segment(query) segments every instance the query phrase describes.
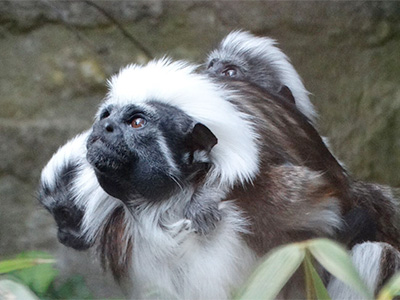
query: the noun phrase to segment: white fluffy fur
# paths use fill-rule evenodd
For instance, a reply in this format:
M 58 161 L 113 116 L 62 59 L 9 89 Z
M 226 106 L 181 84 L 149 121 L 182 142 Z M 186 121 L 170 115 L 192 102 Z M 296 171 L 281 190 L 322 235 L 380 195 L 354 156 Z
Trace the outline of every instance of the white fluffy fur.
M 94 171 L 86 159 L 86 155 L 83 159 L 72 187 L 76 196 L 75 200 L 80 206 L 85 207 L 85 211 L 82 222 L 82 233 L 87 241 L 94 241 L 96 238 L 102 227 L 116 208 L 123 205 L 121 201 L 107 194 L 101 187 L 98 182 Z
M 257 258 L 241 238 L 239 233 L 245 230 L 245 221 L 235 208 L 234 203 L 226 202 L 220 205 L 223 218 L 215 232 L 206 237 L 195 234 L 190 228 L 190 221 L 179 218 L 183 203 L 187 201 L 187 195 L 182 195 L 155 209 L 146 209 L 138 214 L 138 221 L 134 226 L 133 265 L 131 270 L 134 286 L 133 298 L 145 298 L 155 292 L 163 298 L 184 299 L 230 299 L 232 295 L 248 276 L 255 264 Z M 163 227 L 159 224 L 162 219 Z
M 232 51 L 241 53 L 250 52 L 252 57 L 263 57 L 263 60 L 271 64 L 281 83 L 289 87 L 294 97 L 299 110 L 308 117 L 314 123 L 317 115 L 309 97 L 309 93 L 304 86 L 299 75 L 290 62 L 289 58 L 276 46 L 277 42 L 271 38 L 265 37 L 256 37 L 248 32 L 240 31 L 234 31 L 225 37 L 221 43 L 221 48 L 226 48 Z M 213 58 L 219 53 L 217 52 L 213 52 L 208 56 Z M 226 57 L 221 57 L 225 59 L 230 59 Z
M 210 175 L 210 182 L 219 180 L 222 185 L 232 185 L 238 182 L 246 182 L 251 181 L 258 171 L 258 148 L 256 144 L 256 134 L 248 117 L 238 111 L 227 99 L 235 96 L 213 83 L 207 76 L 194 73 L 195 67 L 182 62 L 171 62 L 165 60 L 153 61 L 144 67 L 131 65 L 123 69 L 110 80 L 110 90 L 104 106 L 111 104 L 123 106 L 128 104 L 145 105 L 147 101 L 160 101 L 178 107 L 197 121 L 207 126 L 218 138 L 218 144 L 211 150 L 211 158 L 214 164 L 214 168 Z

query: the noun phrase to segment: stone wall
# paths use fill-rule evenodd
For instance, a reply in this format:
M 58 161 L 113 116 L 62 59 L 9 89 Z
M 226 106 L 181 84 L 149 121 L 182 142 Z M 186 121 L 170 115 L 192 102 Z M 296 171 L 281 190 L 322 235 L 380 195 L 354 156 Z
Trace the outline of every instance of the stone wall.
M 102 276 L 95 263 L 91 264 L 87 254 L 69 250 L 56 242 L 54 221 L 37 203 L 35 192 L 41 169 L 57 148 L 71 137 L 89 127 L 96 109 L 106 92 L 106 78 L 128 63 L 144 63 L 152 57 L 160 57 L 166 54 L 177 59 L 186 59 L 200 63 L 204 60 L 206 53 L 233 29 L 245 29 L 257 34 L 276 38 L 303 78 L 306 86 L 312 93 L 312 100 L 320 113 L 319 129 L 322 134 L 329 137 L 333 151 L 356 177 L 400 187 L 400 24 L 400 3 L 395 1 L 378 2 L 364 1 L 337 2 L 331 1 L 173 1 L 147 0 L 140 1 L 0 1 L 0 8 L 0 258 L 25 250 L 38 249 L 58 254 L 63 276 L 75 272 L 86 274 L 90 285 L 98 296 L 119 295 L 117 287 L 108 288 L 108 278 Z

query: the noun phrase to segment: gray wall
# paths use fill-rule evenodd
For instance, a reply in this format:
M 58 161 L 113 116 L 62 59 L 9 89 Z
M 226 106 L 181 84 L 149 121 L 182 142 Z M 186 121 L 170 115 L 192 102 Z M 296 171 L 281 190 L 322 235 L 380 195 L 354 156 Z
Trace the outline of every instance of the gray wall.
M 356 177 L 400 187 L 400 2 L 394 2 L 272 1 L 267 2 L 249 1 L 174 1 L 149 0 L 140 2 L 105 1 L 87 2 L 37 1 L 0 1 L 0 258 L 25 250 L 38 249 L 56 253 L 61 257 L 59 265 L 64 276 L 73 273 L 92 274 L 86 278 L 99 296 L 115 295 L 115 290 L 108 287 L 102 274 L 88 255 L 73 251 L 59 245 L 56 240 L 54 221 L 36 202 L 35 191 L 41 169 L 57 148 L 73 136 L 91 125 L 94 113 L 106 91 L 105 80 L 122 66 L 134 62 L 144 63 L 152 56 L 159 57 L 168 54 L 174 58 L 202 62 L 206 54 L 229 31 L 241 28 L 277 39 L 303 78 L 306 86 L 312 93 L 312 100 L 320 113 L 319 131 L 329 137 L 333 151 Z

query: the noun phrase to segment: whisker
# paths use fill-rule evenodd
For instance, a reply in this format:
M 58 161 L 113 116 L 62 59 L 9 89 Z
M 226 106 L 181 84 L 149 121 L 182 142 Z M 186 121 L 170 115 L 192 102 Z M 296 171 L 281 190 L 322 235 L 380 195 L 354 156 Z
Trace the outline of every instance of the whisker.
M 180 189 L 182 191 L 184 190 L 181 184 L 180 182 L 179 184 L 179 179 L 174 176 L 175 175 L 169 174 L 168 175 L 176 184 Z

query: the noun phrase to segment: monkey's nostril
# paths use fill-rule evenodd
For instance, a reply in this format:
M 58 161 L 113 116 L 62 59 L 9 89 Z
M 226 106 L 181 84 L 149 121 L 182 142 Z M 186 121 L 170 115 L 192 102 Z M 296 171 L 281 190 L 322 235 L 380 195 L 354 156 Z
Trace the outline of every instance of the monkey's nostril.
M 113 126 L 109 123 L 106 123 L 105 126 L 105 130 L 108 132 L 113 132 L 114 130 Z

